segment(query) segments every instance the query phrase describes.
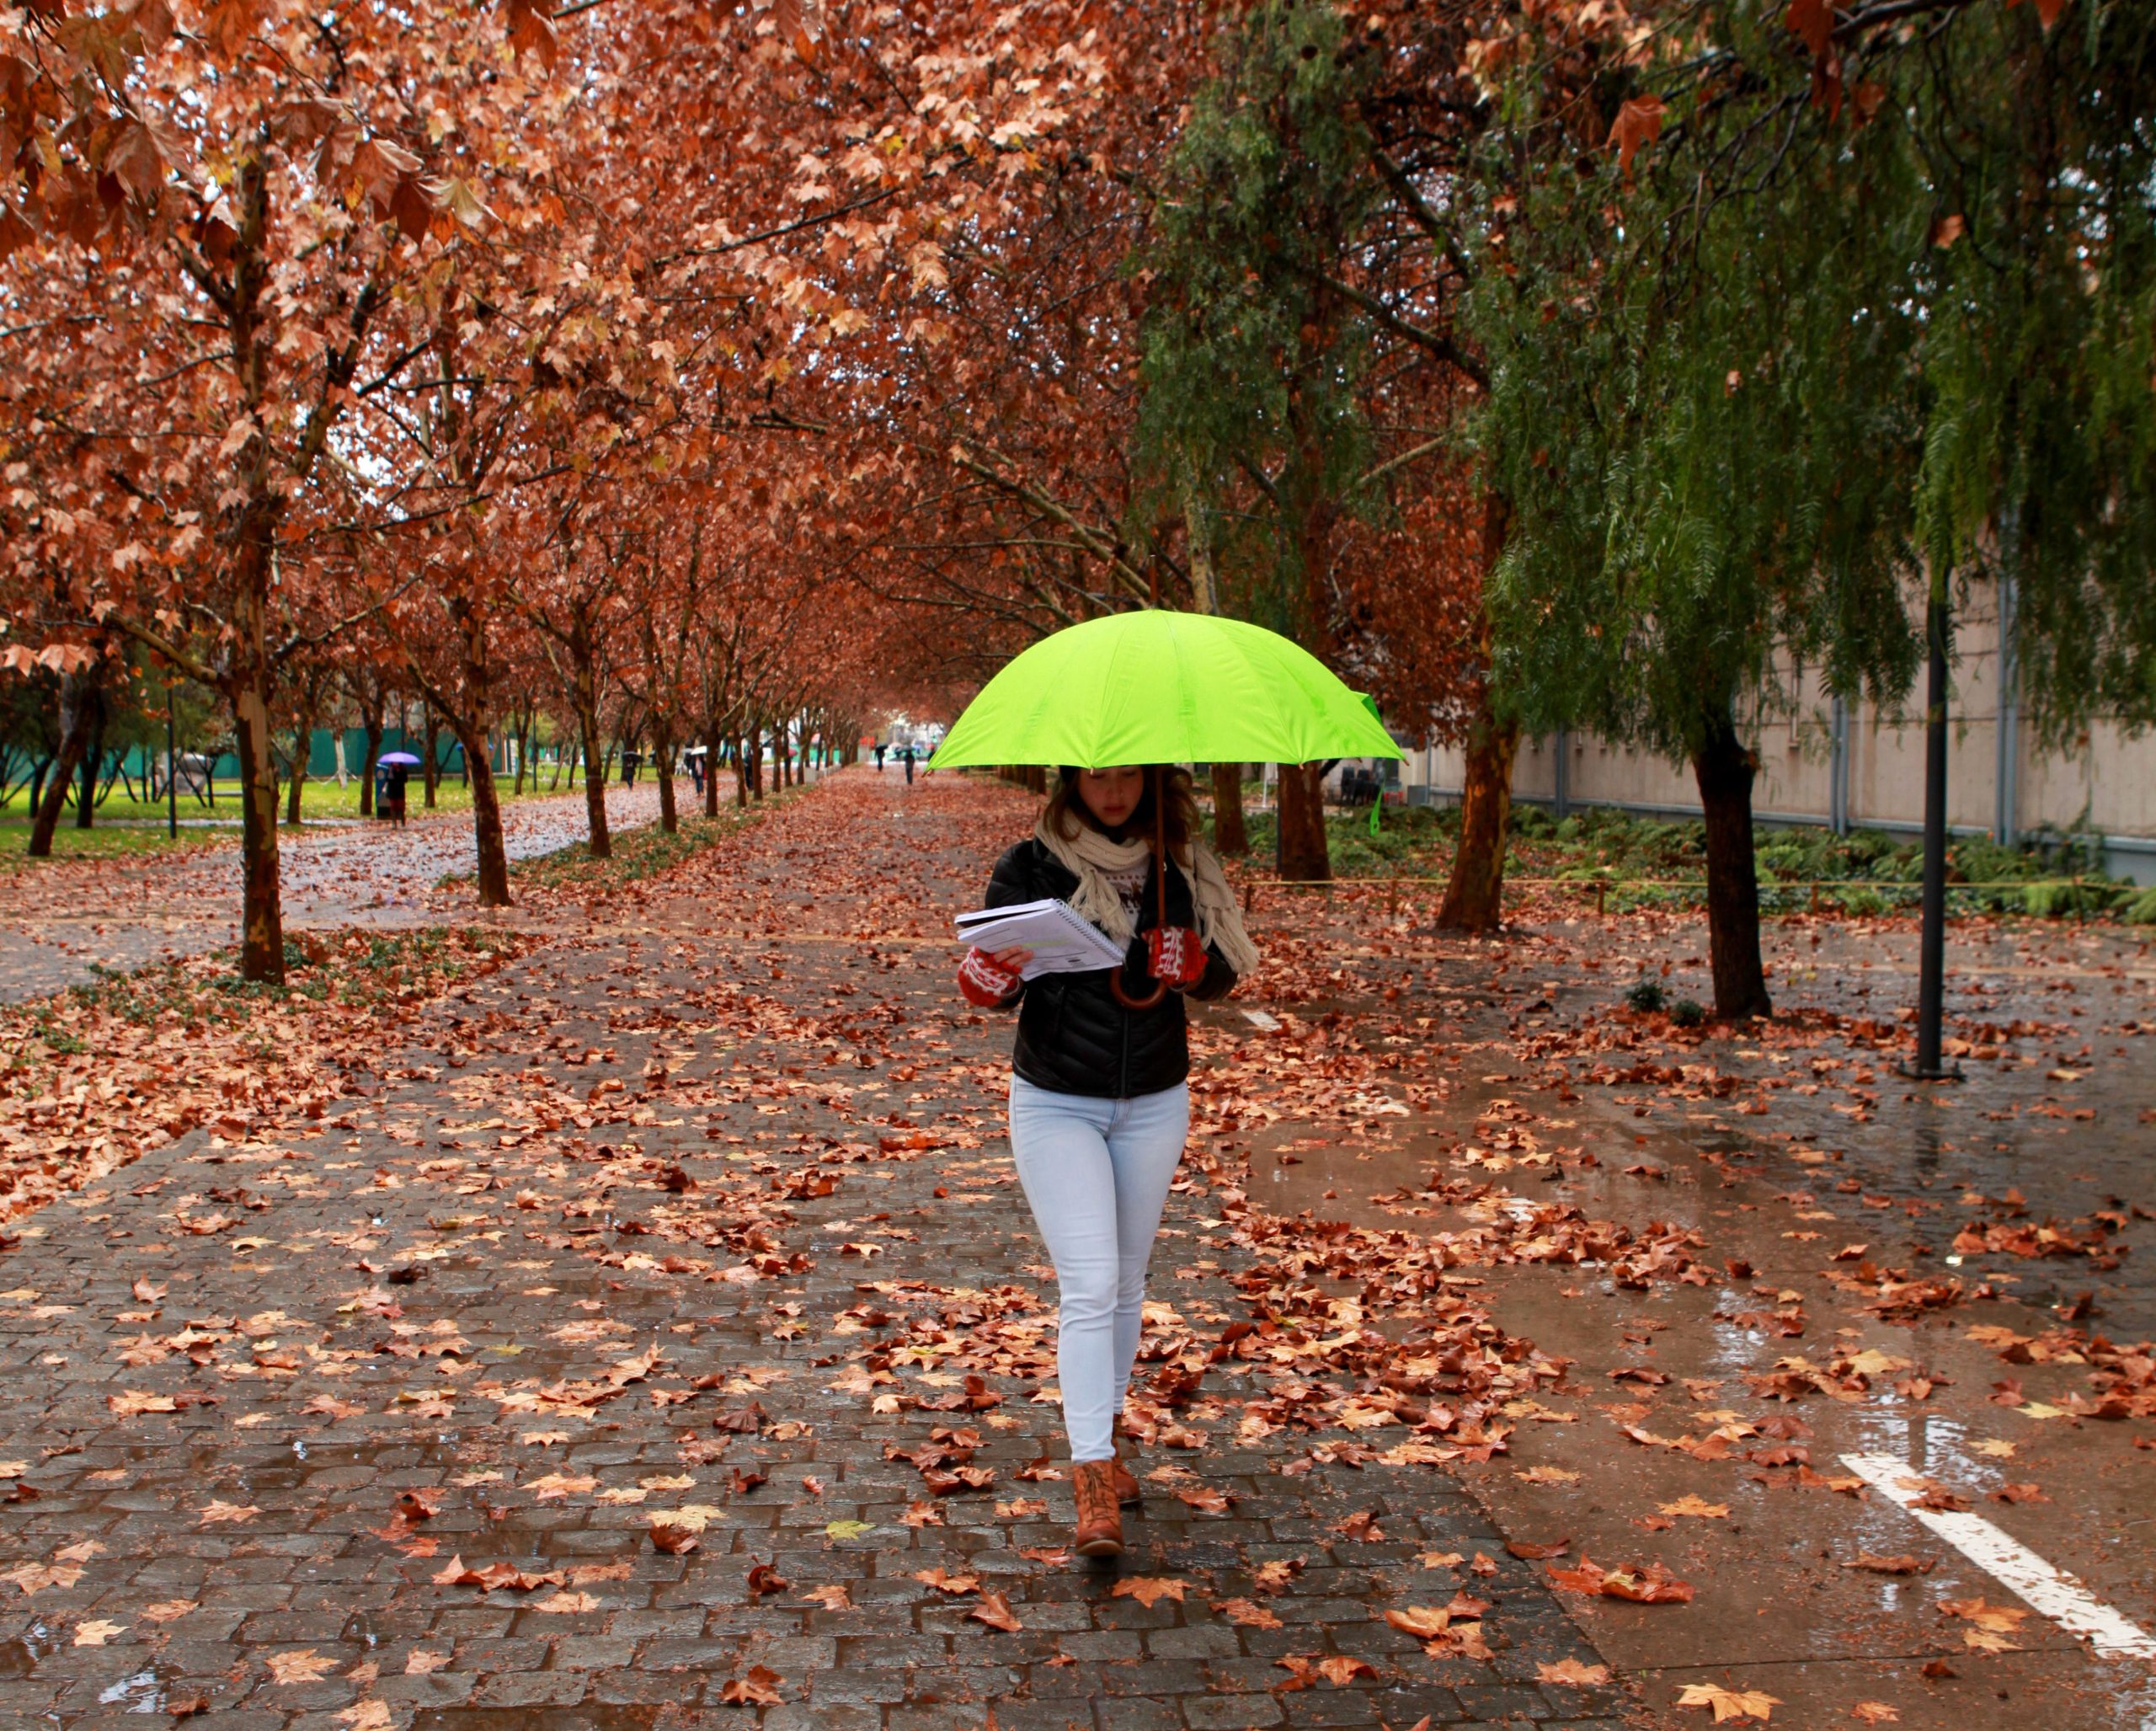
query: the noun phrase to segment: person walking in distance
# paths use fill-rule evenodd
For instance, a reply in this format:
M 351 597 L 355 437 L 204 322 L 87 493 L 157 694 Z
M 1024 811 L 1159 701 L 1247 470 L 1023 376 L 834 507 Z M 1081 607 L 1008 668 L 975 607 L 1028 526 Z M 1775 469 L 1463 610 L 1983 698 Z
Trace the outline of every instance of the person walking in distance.
M 1018 1174 L 1060 1289 L 1058 1369 L 1077 1505 L 1076 1551 L 1094 1558 L 1123 1551 L 1122 1507 L 1140 1501 L 1140 1486 L 1126 1458 L 1122 1411 L 1141 1329 L 1150 1253 L 1188 1130 L 1188 1049 L 1183 997 L 1223 997 L 1259 962 L 1219 863 L 1203 841 L 1186 772 L 1157 766 L 1064 769 L 1032 836 L 1002 854 L 991 874 L 985 905 L 994 907 L 1059 898 L 1127 949 L 1119 968 L 1024 977 L 1030 950 L 969 951 L 959 966 L 960 991 L 977 1007 L 1018 1009 L 1009 1101 L 1009 1135 Z
M 909 744 L 901 748 L 900 755 L 904 764 L 905 782 L 908 786 L 911 786 L 914 781 L 916 753 L 913 745 Z
M 884 767 L 884 761 L 887 747 L 885 742 L 878 741 L 874 744 L 873 748 L 878 772 L 881 773 Z

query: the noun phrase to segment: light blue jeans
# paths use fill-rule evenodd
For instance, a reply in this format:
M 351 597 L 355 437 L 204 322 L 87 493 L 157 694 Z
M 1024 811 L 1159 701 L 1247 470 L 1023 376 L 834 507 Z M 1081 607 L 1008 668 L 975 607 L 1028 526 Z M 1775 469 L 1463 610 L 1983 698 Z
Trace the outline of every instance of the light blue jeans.
M 1140 1335 L 1147 1266 L 1163 1207 L 1188 1133 L 1189 1104 L 1187 1085 L 1118 1100 L 1047 1091 L 1013 1075 L 1010 1087 L 1010 1136 L 1018 1176 L 1056 1271 L 1060 1291 L 1057 1370 L 1073 1461 L 1106 1460 L 1113 1455 L 1113 1422 L 1121 1410 Z

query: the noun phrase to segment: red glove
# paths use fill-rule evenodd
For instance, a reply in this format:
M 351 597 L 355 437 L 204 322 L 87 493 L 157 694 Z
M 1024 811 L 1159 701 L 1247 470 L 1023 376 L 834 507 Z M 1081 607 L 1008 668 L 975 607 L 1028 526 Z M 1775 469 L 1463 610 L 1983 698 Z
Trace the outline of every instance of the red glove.
M 1155 927 L 1147 933 L 1148 971 L 1155 979 L 1181 991 L 1197 985 L 1206 971 L 1208 959 L 1198 932 L 1188 928 Z
M 958 983 L 963 996 L 970 1002 L 980 1007 L 998 1007 L 1006 1002 L 1017 991 L 1022 981 L 1022 975 L 1001 966 L 991 956 L 977 948 L 972 948 L 963 959 L 958 969 Z

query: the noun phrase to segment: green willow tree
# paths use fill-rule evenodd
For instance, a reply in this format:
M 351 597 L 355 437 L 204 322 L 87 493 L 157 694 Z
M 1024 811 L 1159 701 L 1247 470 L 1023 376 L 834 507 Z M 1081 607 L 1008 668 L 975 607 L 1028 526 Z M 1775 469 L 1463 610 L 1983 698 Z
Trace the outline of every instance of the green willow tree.
M 2137 730 L 2156 720 L 2156 20 L 2145 0 L 2041 0 L 2015 13 L 1996 4 L 1964 11 L 1922 61 L 1911 130 L 1932 199 L 1936 270 L 1924 307 L 1926 424 L 1916 528 L 1928 566 L 1928 799 L 1916 1071 L 1937 1077 L 1942 1071 L 1947 673 L 1956 594 L 1977 574 L 1993 579 L 2010 634 L 2010 676 L 2044 743 L 2068 746 L 2100 716 Z
M 1366 316 L 1331 284 L 1374 196 L 1354 99 L 1363 66 L 1335 9 L 1266 0 L 1223 35 L 1219 76 L 1200 92 L 1165 169 L 1150 244 L 1134 262 L 1149 285 L 1136 457 L 1155 484 L 1147 507 L 1192 526 L 1217 608 L 1277 629 L 1324 658 L 1331 648 L 1328 601 L 1337 535 L 1368 466 L 1370 435 L 1358 392 L 1369 345 Z M 1331 876 L 1318 765 L 1281 765 L 1278 869 L 1283 878 L 1315 881 Z
M 1534 188 L 1517 274 L 1485 273 L 1474 313 L 1491 358 L 1491 451 L 1515 515 L 1489 590 L 1501 687 L 1530 731 L 1586 725 L 1689 763 L 1705 815 L 1710 949 L 1716 1014 L 1732 1018 L 1767 1013 L 1753 844 L 1753 756 L 1742 727 L 1758 704 L 1783 696 L 1799 665 L 1822 665 L 1831 688 L 1897 700 L 1914 669 L 1901 590 L 1911 560 L 1900 504 L 1914 482 L 1914 421 L 1898 381 L 1907 373 L 1913 329 L 1906 315 L 1873 307 L 1854 256 L 1880 245 L 1866 204 L 1830 184 L 1854 165 L 1822 157 L 1777 200 L 1730 200 L 1710 213 L 1682 258 L 1659 257 L 1684 216 L 1676 177 L 1646 183 L 1604 215 L 1564 184 Z
M 2149 439 L 2147 157 L 2146 101 L 2102 115 L 2114 92 L 2148 91 L 2147 43 L 2109 8 L 2091 8 L 2078 36 L 1992 0 L 1945 0 L 1919 42 L 1896 24 L 1907 6 L 1768 12 L 1706 0 L 1668 10 L 1667 61 L 1610 56 L 1599 111 L 1542 112 L 1532 72 L 1512 83 L 1492 168 L 1513 187 L 1521 159 L 1550 164 L 1519 192 L 1519 221 L 1481 237 L 1499 265 L 1477 272 L 1470 319 L 1489 357 L 1488 450 L 1515 517 L 1489 594 L 1506 698 L 1530 729 L 1584 724 L 1691 764 L 1705 816 L 1716 1012 L 1732 1018 L 1771 1009 L 1759 956 L 1747 723 L 1794 697 L 1806 669 L 1837 694 L 1894 702 L 1908 692 L 1927 633 L 1943 644 L 1948 592 L 1995 565 L 2004 526 L 2022 585 L 2023 680 L 2055 719 L 2147 713 Z M 1604 128 L 1614 155 L 1568 160 L 1550 135 Z

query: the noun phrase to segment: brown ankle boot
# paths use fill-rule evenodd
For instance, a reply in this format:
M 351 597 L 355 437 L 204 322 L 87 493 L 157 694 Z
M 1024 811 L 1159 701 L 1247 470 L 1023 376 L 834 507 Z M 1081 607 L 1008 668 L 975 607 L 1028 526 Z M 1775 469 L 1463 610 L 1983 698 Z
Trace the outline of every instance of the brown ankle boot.
M 1123 1547 L 1121 1517 L 1113 1479 L 1113 1464 L 1111 1460 L 1075 1463 L 1073 1477 L 1077 1516 L 1074 1547 L 1080 1555 L 1090 1557 L 1104 1557 L 1121 1555 Z
M 1118 1503 L 1124 1506 L 1138 1505 L 1142 1502 L 1142 1487 L 1124 1460 L 1124 1434 L 1119 1417 L 1115 1422 L 1112 1440 L 1115 1453 L 1111 1463 Z

